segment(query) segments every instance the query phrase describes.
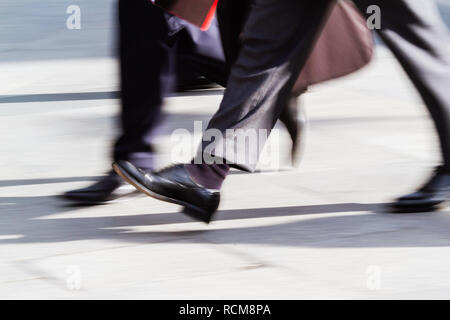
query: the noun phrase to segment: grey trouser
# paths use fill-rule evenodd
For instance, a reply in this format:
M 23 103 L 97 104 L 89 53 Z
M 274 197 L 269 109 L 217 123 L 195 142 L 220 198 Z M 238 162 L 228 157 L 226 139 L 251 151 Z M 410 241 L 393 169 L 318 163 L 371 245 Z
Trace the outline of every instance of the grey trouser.
M 209 136 L 204 137 L 198 159 L 202 156 L 206 162 L 223 160 L 235 167 L 250 171 L 254 170 L 267 137 L 260 131 L 271 131 L 288 99 L 293 86 L 309 55 L 331 0 L 253 0 L 249 16 L 244 28 L 243 46 L 231 73 L 226 91 L 218 112 L 214 115 L 209 124 Z M 381 29 L 377 31 L 399 61 L 416 87 L 430 112 L 437 129 L 442 150 L 444 163 L 450 170 L 450 52 L 445 52 L 450 39 L 446 29 L 433 2 L 426 0 L 354 0 L 364 14 L 368 6 L 377 5 L 381 10 Z M 253 130 L 257 132 L 257 146 L 249 145 L 248 133 Z

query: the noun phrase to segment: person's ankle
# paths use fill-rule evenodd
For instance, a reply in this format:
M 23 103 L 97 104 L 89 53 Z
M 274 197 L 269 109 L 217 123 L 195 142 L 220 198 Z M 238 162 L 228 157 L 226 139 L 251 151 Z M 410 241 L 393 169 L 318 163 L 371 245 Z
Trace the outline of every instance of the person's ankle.
M 208 189 L 216 190 L 220 190 L 229 170 L 229 166 L 225 164 L 206 164 L 186 164 L 185 166 L 192 180 L 196 183 Z

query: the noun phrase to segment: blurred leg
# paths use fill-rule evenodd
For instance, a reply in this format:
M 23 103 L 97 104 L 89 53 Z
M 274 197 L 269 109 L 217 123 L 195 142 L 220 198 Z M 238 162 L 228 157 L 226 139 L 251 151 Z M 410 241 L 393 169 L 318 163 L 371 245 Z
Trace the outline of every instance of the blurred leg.
M 293 0 L 254 0 L 244 30 L 243 46 L 233 67 L 223 101 L 218 112 L 214 115 L 209 124 L 208 129 L 218 129 L 225 139 L 227 129 L 259 130 L 264 129 L 270 132 L 291 95 L 292 88 L 310 52 L 317 34 L 320 29 L 329 4 L 328 0 L 303 1 Z M 203 142 L 204 156 L 209 153 L 204 148 L 215 149 L 210 153 L 217 158 L 225 159 L 228 163 L 245 170 L 254 170 L 260 152 L 265 141 L 259 141 L 256 153 L 246 149 L 245 138 L 243 145 L 235 137 L 226 137 L 227 141 Z M 227 145 L 226 149 L 211 146 Z M 275 20 L 274 17 L 283 17 Z
M 381 29 L 377 31 L 401 64 L 422 97 L 434 121 L 439 137 L 445 168 L 450 171 L 450 54 L 448 47 L 450 40 L 446 27 L 443 23 L 434 2 L 429 0 L 356 0 L 355 2 L 364 14 L 370 5 L 378 5 L 381 10 Z
M 152 132 L 157 123 L 165 94 L 170 90 L 172 83 L 174 49 L 169 48 L 167 44 L 167 25 L 162 10 L 154 6 L 145 0 L 119 0 L 120 41 L 120 62 L 122 103 L 121 116 L 121 123 L 122 133 L 114 147 L 113 156 L 115 160 L 126 159 L 143 168 L 152 168 Z M 130 190 L 122 190 L 123 181 L 114 173 L 112 172 L 96 183 L 85 188 L 73 190 L 65 193 L 64 197 L 73 201 L 94 204 L 107 202 L 127 194 Z
M 164 96 L 171 90 L 174 84 L 174 66 L 175 50 L 167 45 L 168 29 L 163 11 L 146 0 L 119 0 L 120 42 L 120 64 L 122 103 L 121 118 L 122 134 L 117 141 L 114 148 L 114 160 L 129 160 L 141 168 L 152 168 L 152 132 L 159 118 Z
M 232 62 L 226 61 L 223 53 L 221 37 L 218 28 L 218 24 L 214 20 L 208 32 L 202 32 L 198 28 L 189 26 L 177 34 L 177 77 L 185 75 L 192 78 L 196 74 L 201 75 L 216 83 L 226 87 L 227 82 Z M 287 105 L 283 107 L 280 116 L 280 120 L 285 126 L 291 138 L 293 144 L 292 151 L 292 157 L 293 163 L 298 163 L 299 153 L 303 128 L 305 124 L 304 111 L 299 114 L 297 105 L 298 99 L 296 96 L 293 95 L 286 101 Z M 239 48 L 234 48 L 237 52 Z M 239 40 L 235 39 L 236 43 Z
M 448 47 L 450 40 L 447 30 L 442 22 L 436 6 L 432 1 L 424 0 L 420 1 L 412 0 L 357 0 L 356 2 L 362 11 L 366 12 L 368 5 L 378 5 L 381 10 L 381 28 L 378 32 L 387 45 L 391 49 L 417 89 L 425 103 L 432 117 L 438 133 L 443 159 L 443 166 L 438 166 L 430 179 L 417 191 L 399 198 L 393 205 L 394 209 L 401 212 L 433 211 L 450 198 L 450 54 Z

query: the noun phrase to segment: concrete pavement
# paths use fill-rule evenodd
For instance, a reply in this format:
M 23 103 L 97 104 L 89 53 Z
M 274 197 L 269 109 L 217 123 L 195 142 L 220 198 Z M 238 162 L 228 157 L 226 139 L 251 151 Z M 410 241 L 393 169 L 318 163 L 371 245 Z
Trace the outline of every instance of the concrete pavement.
M 97 298 L 208 299 L 212 298 L 237 299 L 361 298 L 365 299 L 450 298 L 450 211 L 397 215 L 386 213 L 383 206 L 393 198 L 418 186 L 439 159 L 432 125 L 420 100 L 392 57 L 382 46 L 378 48 L 376 58 L 369 67 L 349 77 L 314 87 L 303 99 L 310 122 L 303 160 L 299 169 L 276 172 L 265 170 L 255 174 L 231 174 L 224 187 L 223 200 L 216 221 L 209 226 L 194 222 L 178 213 L 179 208 L 141 195 L 108 205 L 89 207 L 72 207 L 55 196 L 65 191 L 88 184 L 110 168 L 109 147 L 117 133 L 115 122 L 119 102 L 110 93 L 117 91 L 117 67 L 115 59 L 109 55 L 110 40 L 90 41 L 101 35 L 110 34 L 112 26 L 103 28 L 102 20 L 112 24 L 107 9 L 88 1 L 79 1 L 82 7 L 91 3 L 85 15 L 92 18 L 93 30 L 76 35 L 85 45 L 75 54 L 76 43 L 63 41 L 71 31 L 52 32 L 59 22 L 64 29 L 65 7 L 58 1 L 47 0 L 49 10 L 40 10 L 50 25 L 38 24 L 33 40 L 7 34 L 0 51 L 0 138 L 0 298 L 89 299 Z M 218 105 L 222 92 L 215 90 L 170 96 L 156 144 L 160 151 L 158 166 L 170 163 L 172 130 L 182 127 L 191 130 L 193 120 L 207 121 Z M 280 126 L 283 157 L 288 158 L 286 134 Z M 27 1 L 16 1 L 16 10 L 38 6 Z M 445 1 L 440 1 L 444 14 L 449 7 Z M 24 22 L 26 31 L 34 29 Z M 2 15 L 7 5 L 0 4 Z

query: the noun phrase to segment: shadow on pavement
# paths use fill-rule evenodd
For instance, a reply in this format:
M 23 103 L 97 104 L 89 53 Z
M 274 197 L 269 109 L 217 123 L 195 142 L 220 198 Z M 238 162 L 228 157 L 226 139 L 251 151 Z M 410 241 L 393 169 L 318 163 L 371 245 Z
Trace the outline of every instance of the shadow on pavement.
M 19 95 L 0 95 L 0 104 L 13 103 L 45 102 L 66 101 L 100 100 L 116 99 L 120 98 L 120 91 L 108 91 L 106 92 L 86 92 L 64 93 L 29 94 Z M 196 90 L 173 93 L 168 95 L 168 97 L 181 97 L 204 96 L 209 96 L 221 94 L 223 93 L 224 89 L 209 89 L 207 90 Z
M 134 243 L 152 243 L 179 240 L 198 243 L 203 242 L 222 244 L 259 244 L 280 246 L 356 248 L 363 247 L 409 247 L 450 246 L 450 220 L 445 220 L 442 213 L 423 213 L 404 215 L 387 214 L 383 212 L 386 204 L 369 204 L 349 203 L 235 210 L 222 210 L 217 213 L 216 221 L 242 220 L 239 226 L 214 229 L 213 223 L 210 230 L 196 227 L 189 218 L 179 213 L 142 214 L 138 215 L 66 218 L 62 217 L 55 219 L 43 217 L 53 214 L 62 214 L 72 212 L 77 209 L 54 197 L 0 197 L 0 239 L 0 244 L 23 243 L 47 243 L 96 239 L 111 239 Z M 261 226 L 246 226 L 246 220 L 258 218 L 307 216 L 311 216 L 305 219 Z M 157 226 L 161 226 L 162 231 L 140 232 L 133 232 L 135 226 Z M 188 222 L 186 231 L 164 231 L 164 225 L 184 224 Z M 8 238 L 9 235 L 23 235 L 19 238 Z M 333 214 L 326 216 L 317 216 L 322 214 Z
M 98 100 L 109 99 L 115 99 L 119 98 L 120 94 L 119 92 L 113 92 L 90 92 L 68 93 L 39 94 L 11 95 L 13 96 L 0 96 L 0 104 L 7 103 L 16 103 L 39 102 L 66 101 Z
M 92 181 L 97 181 L 101 176 L 86 176 L 84 177 L 76 177 L 58 178 L 36 179 L 29 179 L 7 180 L 0 180 L 0 188 L 3 187 L 21 186 L 32 185 L 50 184 L 57 183 L 77 182 Z

